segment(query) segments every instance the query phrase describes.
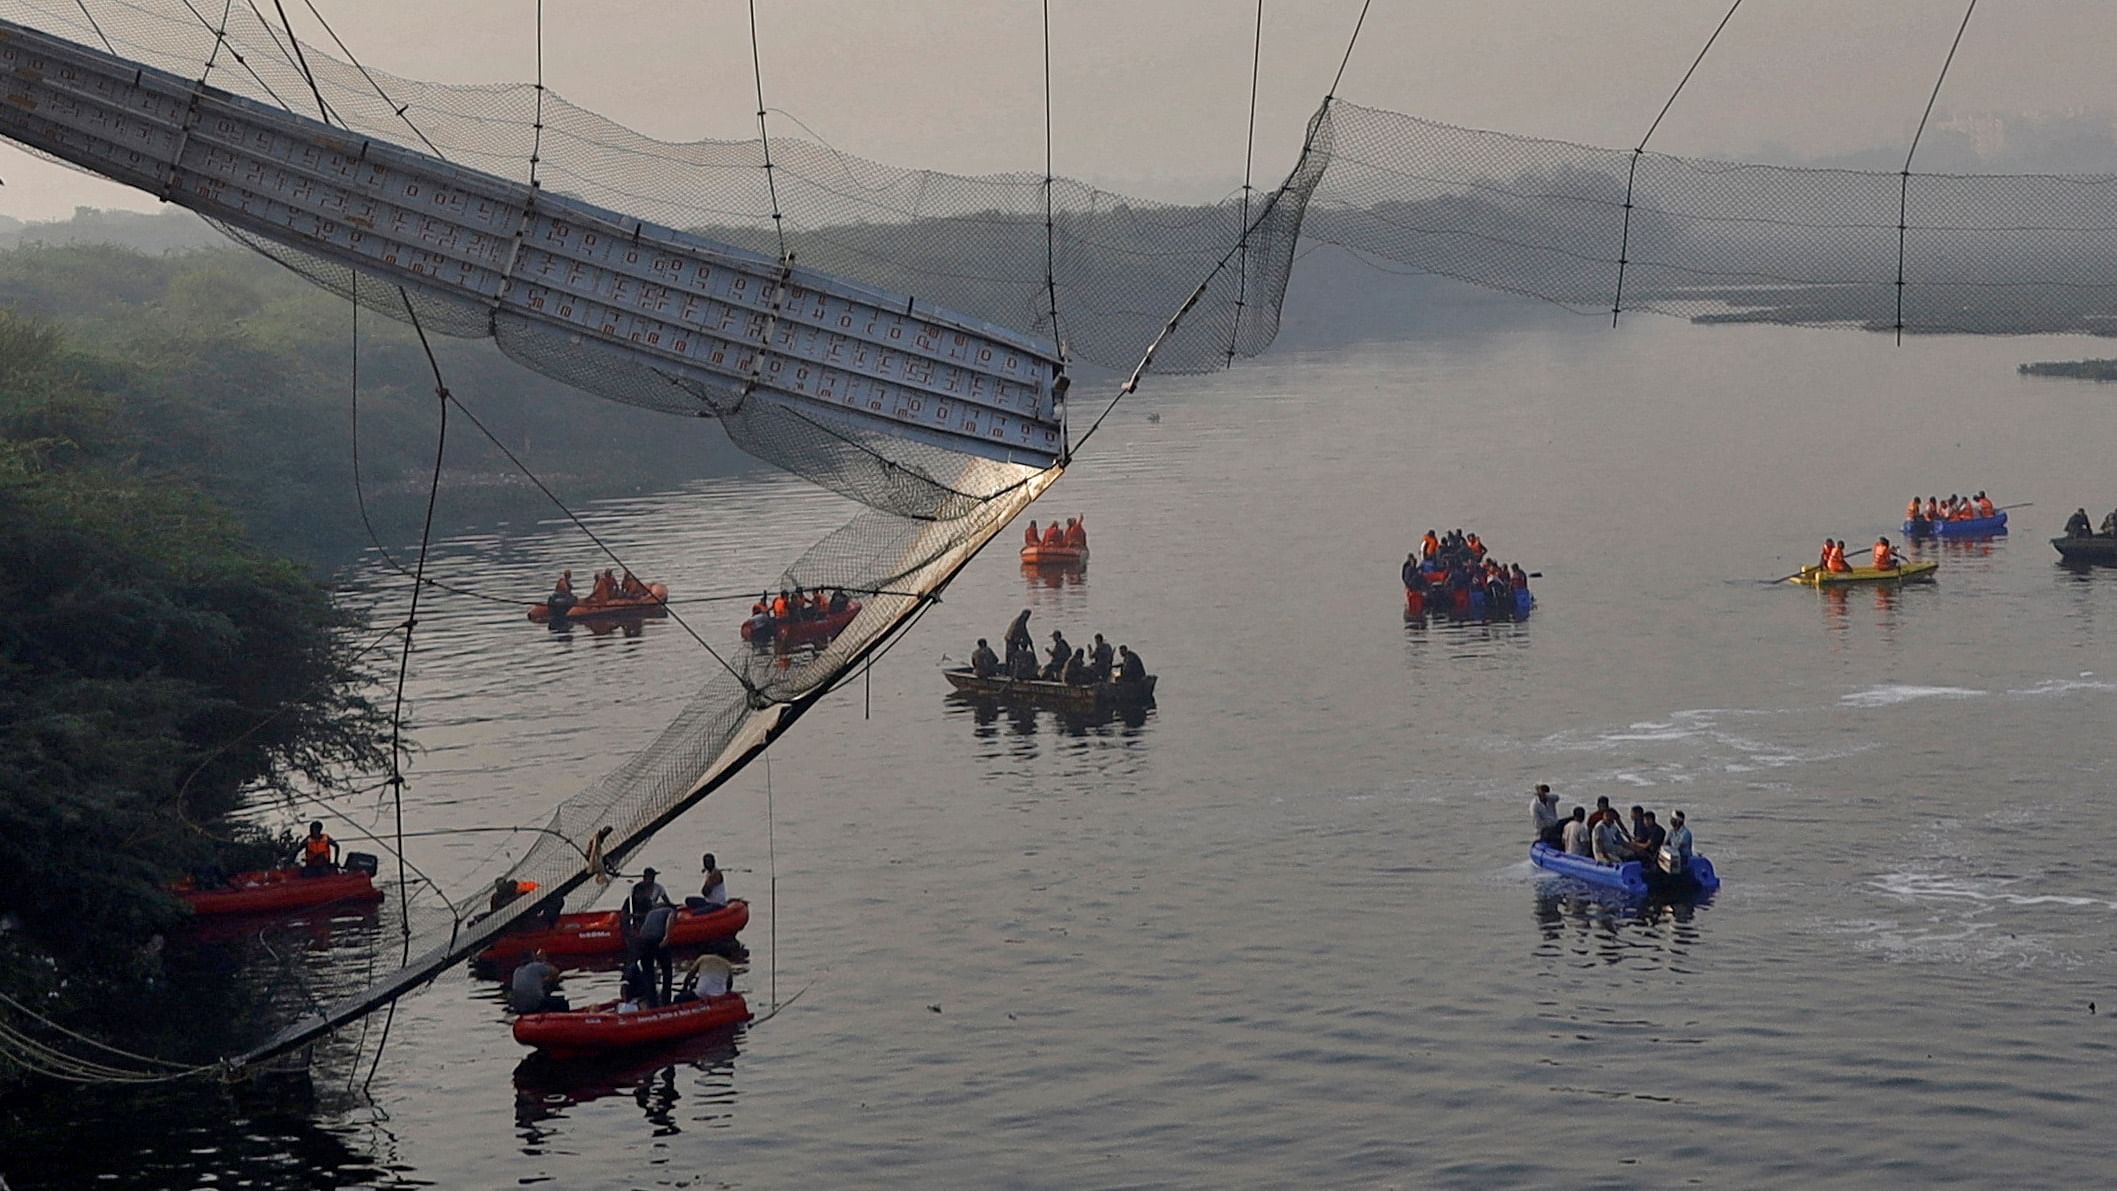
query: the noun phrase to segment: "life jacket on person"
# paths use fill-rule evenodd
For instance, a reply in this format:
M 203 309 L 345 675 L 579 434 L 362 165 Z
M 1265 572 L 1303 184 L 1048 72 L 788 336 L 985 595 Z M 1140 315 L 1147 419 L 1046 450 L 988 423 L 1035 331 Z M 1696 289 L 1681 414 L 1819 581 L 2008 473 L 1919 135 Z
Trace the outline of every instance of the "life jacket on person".
M 1977 515 L 1982 518 L 1990 518 L 1996 516 L 1996 509 L 1994 503 L 1987 497 L 1981 494 L 1977 499 Z
M 1878 569 L 1892 569 L 1896 564 L 1893 548 L 1884 540 L 1878 540 L 1873 549 L 1873 565 Z
M 771 615 L 776 619 L 785 619 L 790 611 L 789 599 L 784 592 L 774 598 L 770 607 Z
M 628 571 L 621 582 L 620 589 L 625 596 L 635 598 L 646 596 L 648 592 L 647 586 Z
M 333 842 L 332 838 L 326 833 L 304 838 L 302 846 L 302 859 L 304 864 L 313 867 L 329 864 Z
M 751 610 L 753 616 L 766 614 L 768 611 L 768 604 L 762 599 L 754 603 Z
M 1938 499 L 1934 497 L 1929 497 L 1926 503 L 1926 518 L 1930 521 L 1940 521 L 1942 517 Z
M 1477 534 L 1473 533 L 1466 536 L 1465 543 L 1474 561 L 1482 561 L 1487 551 Z
M 1039 545 L 1041 540 L 1036 521 L 1032 520 L 1025 530 L 1025 545 L 1033 547 Z
M 1440 550 L 1440 542 L 1438 538 L 1432 531 L 1428 531 L 1422 539 L 1421 554 L 1422 559 L 1430 560 L 1436 558 Z
M 1915 496 L 1908 502 L 1905 516 L 1907 521 L 1917 521 L 1921 519 L 1920 504 Z
M 1083 549 L 1087 547 L 1087 537 L 1083 520 L 1076 518 L 1071 521 L 1064 534 L 1063 542 L 1067 547 Z
M 554 586 L 554 594 L 572 595 L 573 590 L 570 573 L 566 571 L 557 581 Z
M 1842 546 L 1833 543 L 1829 549 L 1825 565 L 1828 570 L 1835 573 L 1845 573 L 1851 570 Z
M 1829 570 L 1835 549 L 1835 544 L 1833 540 L 1827 538 L 1819 554 L 1817 566 L 1821 569 Z
M 1055 521 L 1046 528 L 1041 545 L 1052 547 L 1058 547 L 1064 545 L 1064 528 Z

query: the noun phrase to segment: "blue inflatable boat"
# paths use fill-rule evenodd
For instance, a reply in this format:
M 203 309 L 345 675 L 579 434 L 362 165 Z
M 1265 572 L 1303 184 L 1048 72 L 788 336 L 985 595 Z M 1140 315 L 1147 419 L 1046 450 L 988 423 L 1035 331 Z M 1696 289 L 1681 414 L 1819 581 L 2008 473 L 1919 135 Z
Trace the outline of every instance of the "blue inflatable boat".
M 1638 897 L 1644 897 L 1655 891 L 1650 885 L 1640 862 L 1632 861 L 1616 866 L 1605 864 L 1588 857 L 1565 853 L 1538 842 L 1531 845 L 1530 858 L 1534 866 L 1562 875 Z M 1709 859 L 1694 853 L 1682 892 L 1710 893 L 1719 889 L 1720 881 Z
M 1512 610 L 1508 614 L 1518 619 L 1527 617 L 1535 605 L 1534 595 L 1524 587 L 1512 591 Z M 1469 614 L 1474 617 L 1485 617 L 1491 614 L 1489 594 L 1481 588 L 1471 588 L 1470 593 Z
M 2007 533 L 2007 513 L 2002 509 L 1993 516 L 1959 520 L 1925 521 L 1905 521 L 1900 528 L 1906 537 L 1926 537 L 1933 536 L 1956 538 L 1995 536 Z

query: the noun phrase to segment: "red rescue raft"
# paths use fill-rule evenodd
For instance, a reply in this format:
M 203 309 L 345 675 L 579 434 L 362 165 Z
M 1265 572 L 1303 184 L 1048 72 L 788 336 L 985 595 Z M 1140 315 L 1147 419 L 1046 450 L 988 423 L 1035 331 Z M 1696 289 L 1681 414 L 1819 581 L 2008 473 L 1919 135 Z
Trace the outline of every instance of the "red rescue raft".
M 1037 544 L 1023 546 L 1020 551 L 1021 561 L 1027 565 L 1039 565 L 1060 566 L 1085 564 L 1089 557 L 1089 549 L 1086 545 L 1074 546 Z
M 274 913 L 340 902 L 370 903 L 382 900 L 384 893 L 375 887 L 369 874 L 359 871 L 342 871 L 326 876 L 304 877 L 296 867 L 238 873 L 229 877 L 224 888 L 200 889 L 189 879 L 174 883 L 170 889 L 190 906 L 195 915 Z
M 773 642 L 795 645 L 829 642 L 842 632 L 862 610 L 861 602 L 854 600 L 843 610 L 812 619 L 798 619 L 782 622 L 767 614 L 757 615 L 741 624 L 741 635 L 744 640 L 757 644 Z
M 647 595 L 635 597 L 619 596 L 600 601 L 582 600 L 565 610 L 564 619 L 577 621 L 620 616 L 666 616 L 667 586 L 658 582 L 647 585 Z M 551 608 L 547 602 L 529 605 L 528 620 L 537 623 L 547 623 L 551 618 Z
M 513 931 L 500 937 L 475 957 L 479 964 L 502 964 L 521 960 L 540 949 L 553 958 L 616 955 L 624 952 L 624 939 L 618 910 L 562 914 L 555 926 L 546 929 Z M 680 909 L 671 922 L 665 946 L 672 948 L 694 946 L 735 936 L 749 924 L 748 902 L 734 898 L 726 906 L 710 910 Z
M 608 1053 L 683 1039 L 750 1021 L 752 1016 L 741 994 L 732 993 L 620 1015 L 615 1001 L 576 1011 L 524 1015 L 516 1019 L 511 1031 L 518 1042 L 538 1049 L 556 1060 Z

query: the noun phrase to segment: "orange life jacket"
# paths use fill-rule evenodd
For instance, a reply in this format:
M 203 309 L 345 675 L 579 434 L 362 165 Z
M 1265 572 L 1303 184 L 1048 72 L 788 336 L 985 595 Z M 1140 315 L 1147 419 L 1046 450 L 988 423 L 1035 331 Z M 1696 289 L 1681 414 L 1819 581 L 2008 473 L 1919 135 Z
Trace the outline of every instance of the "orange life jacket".
M 1077 521 L 1064 534 L 1064 544 L 1070 547 L 1081 548 L 1086 546 L 1087 540 L 1084 525 Z
M 789 609 L 788 598 L 784 595 L 774 597 L 771 606 L 771 614 L 776 618 L 783 618 L 787 616 Z
M 1994 503 L 1987 497 L 1977 499 L 1977 510 L 1980 517 L 1989 518 L 1995 516 L 1996 510 Z
M 1851 568 L 1841 547 L 1834 544 L 1830 549 L 1827 561 L 1827 569 L 1832 572 L 1837 573 L 1849 572 Z
M 1439 551 L 1439 542 L 1437 537 L 1430 532 L 1424 536 L 1422 543 L 1422 558 L 1429 559 L 1436 557 Z
M 1940 509 L 1937 498 L 1929 498 L 1926 504 L 1926 513 L 1927 519 L 1936 521 L 1941 519 Z
M 1476 534 L 1469 534 L 1466 539 L 1466 544 L 1475 559 L 1482 559 L 1485 553 L 1485 548 Z
M 328 862 L 333 844 L 332 838 L 326 834 L 306 838 L 303 842 L 303 858 L 306 863 L 317 864 Z
M 1873 550 L 1873 563 L 1876 568 L 1887 569 L 1894 565 L 1894 557 L 1892 548 L 1885 543 L 1878 542 Z
M 1025 529 L 1025 545 L 1034 546 L 1038 545 L 1041 539 L 1036 523 L 1033 519 Z
M 1055 523 L 1047 527 L 1042 542 L 1046 546 L 1060 546 L 1064 544 L 1064 532 L 1063 527 Z

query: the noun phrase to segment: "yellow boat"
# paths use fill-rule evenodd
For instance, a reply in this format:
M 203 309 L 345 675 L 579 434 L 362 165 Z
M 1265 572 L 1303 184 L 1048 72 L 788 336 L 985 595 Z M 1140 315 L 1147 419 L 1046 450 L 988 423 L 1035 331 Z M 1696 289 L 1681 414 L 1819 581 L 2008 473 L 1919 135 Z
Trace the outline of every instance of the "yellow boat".
M 1791 583 L 1818 587 L 1844 584 L 1879 583 L 1932 582 L 1939 565 L 1938 561 L 1904 562 L 1896 567 L 1886 569 L 1870 566 L 1854 567 L 1847 571 L 1833 572 L 1814 566 L 1806 567 L 1798 574 L 1785 581 Z

